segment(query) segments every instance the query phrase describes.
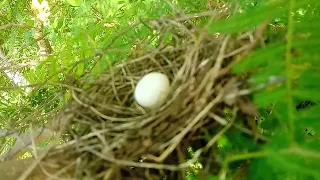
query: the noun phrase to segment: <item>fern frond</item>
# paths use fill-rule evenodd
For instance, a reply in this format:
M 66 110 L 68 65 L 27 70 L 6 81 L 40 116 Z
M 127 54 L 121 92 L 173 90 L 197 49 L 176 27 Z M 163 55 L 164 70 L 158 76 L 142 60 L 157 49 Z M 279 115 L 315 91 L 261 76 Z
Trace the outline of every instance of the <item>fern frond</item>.
M 209 32 L 230 33 L 240 33 L 248 29 L 256 27 L 265 22 L 270 22 L 264 34 L 266 45 L 262 47 L 258 46 L 252 53 L 245 57 L 234 67 L 233 72 L 238 73 L 250 71 L 252 74 L 250 81 L 253 87 L 269 79 L 274 76 L 286 76 L 286 83 L 254 93 L 253 96 L 256 105 L 261 108 L 272 106 L 271 113 L 267 115 L 276 118 L 278 123 L 263 127 L 273 129 L 262 129 L 262 132 L 273 132 L 271 138 L 272 142 L 266 144 L 264 148 L 269 150 L 265 157 L 255 160 L 250 168 L 250 170 L 262 172 L 257 174 L 252 172 L 250 179 L 267 179 L 271 177 L 277 179 L 316 179 L 320 178 L 320 173 L 314 169 L 319 165 L 318 160 L 304 156 L 303 152 L 315 151 L 315 154 L 320 153 L 316 147 L 318 147 L 319 131 L 319 108 L 320 76 L 319 72 L 320 68 L 320 41 L 319 30 L 320 25 L 319 2 L 315 0 L 306 1 L 285 0 L 267 1 L 260 3 L 255 8 L 250 8 L 243 13 L 234 15 L 229 18 L 212 23 L 209 27 Z M 296 104 L 307 101 L 311 101 L 314 105 L 301 110 L 296 110 Z M 313 129 L 313 138 L 305 134 L 305 129 Z M 270 169 L 272 175 L 268 176 L 259 168 L 266 168 Z M 241 155 L 234 156 L 245 157 L 252 153 L 245 153 Z M 299 153 L 291 153 L 297 148 L 301 150 Z M 270 121 L 271 117 L 266 117 L 266 124 Z

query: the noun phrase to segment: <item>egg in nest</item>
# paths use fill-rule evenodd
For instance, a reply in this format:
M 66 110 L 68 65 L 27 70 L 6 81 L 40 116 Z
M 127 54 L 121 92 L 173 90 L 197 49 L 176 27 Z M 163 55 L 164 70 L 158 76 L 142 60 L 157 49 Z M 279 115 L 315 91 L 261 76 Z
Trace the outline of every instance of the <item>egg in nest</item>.
M 135 89 L 134 96 L 137 103 L 141 106 L 145 108 L 151 108 L 156 107 L 161 105 L 167 97 L 169 93 L 170 88 L 170 84 L 169 79 L 165 74 L 157 72 L 152 72 L 148 74 L 144 76 L 143 76 L 137 84 Z

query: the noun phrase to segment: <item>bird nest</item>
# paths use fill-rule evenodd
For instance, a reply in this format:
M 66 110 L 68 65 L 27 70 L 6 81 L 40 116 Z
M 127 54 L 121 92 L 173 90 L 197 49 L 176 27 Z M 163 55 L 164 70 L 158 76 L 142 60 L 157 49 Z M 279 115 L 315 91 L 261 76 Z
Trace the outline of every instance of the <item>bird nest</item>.
M 240 75 L 232 74 L 231 69 L 247 52 L 254 45 L 251 40 L 254 36 L 254 31 L 235 36 L 216 34 L 211 34 L 193 24 L 194 16 L 187 17 L 163 18 L 143 23 L 149 26 L 152 32 L 157 32 L 157 46 L 146 51 L 146 46 L 139 45 L 131 52 L 129 61 L 111 63 L 109 68 L 97 77 L 87 75 L 73 82 L 70 92 L 71 101 L 57 118 L 56 128 L 63 129 L 61 136 L 64 142 L 50 147 L 46 153 L 41 157 L 41 163 L 38 163 L 48 177 L 86 179 L 185 179 L 186 172 L 194 170 L 193 164 L 202 164 L 208 172 L 217 173 L 221 165 L 215 160 L 217 146 L 216 142 L 222 134 L 232 127 L 235 120 L 240 121 L 238 117 L 253 116 L 253 110 L 248 110 L 247 106 L 251 102 L 248 97 L 239 95 L 240 90 L 246 87 L 245 83 L 240 83 Z M 164 104 L 156 108 L 146 109 L 140 106 L 135 102 L 134 95 L 135 86 L 142 77 L 151 72 L 160 72 L 166 74 L 171 81 L 170 92 Z M 195 152 L 191 157 L 187 150 L 192 147 Z M 165 39 L 169 33 L 172 39 Z M 103 57 L 103 53 L 97 56 L 99 58 Z M 224 113 L 227 108 L 229 114 Z

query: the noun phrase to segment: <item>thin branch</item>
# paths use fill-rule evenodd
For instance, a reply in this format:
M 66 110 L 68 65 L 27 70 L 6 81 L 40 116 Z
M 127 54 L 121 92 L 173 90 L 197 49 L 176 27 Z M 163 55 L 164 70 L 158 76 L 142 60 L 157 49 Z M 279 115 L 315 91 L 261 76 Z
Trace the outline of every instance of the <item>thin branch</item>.
M 26 24 L 16 23 L 8 23 L 8 24 L 0 26 L 0 30 L 1 30 L 13 27 L 18 27 L 31 28 L 31 27 Z
M 222 136 L 233 124 L 236 118 L 236 114 L 237 110 L 236 107 L 233 111 L 233 117 L 229 123 L 210 140 L 205 147 L 205 150 L 207 150 Z
M 187 162 L 178 165 L 160 164 L 156 163 L 152 163 L 136 162 L 118 159 L 117 159 L 113 157 L 107 156 L 89 147 L 85 147 L 84 149 L 89 152 L 109 162 L 124 166 L 128 166 L 135 167 L 153 169 L 158 169 L 174 171 L 178 171 L 189 167 L 190 165 L 190 163 L 192 163 L 196 162 L 201 153 L 201 151 L 196 151 L 195 154 L 191 160 Z

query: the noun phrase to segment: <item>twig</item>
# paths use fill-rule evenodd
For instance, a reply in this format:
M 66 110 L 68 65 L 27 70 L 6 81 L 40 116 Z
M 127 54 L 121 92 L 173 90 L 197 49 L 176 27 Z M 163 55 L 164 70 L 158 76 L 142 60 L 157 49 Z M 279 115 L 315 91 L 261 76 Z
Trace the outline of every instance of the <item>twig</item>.
M 15 23 L 8 23 L 8 24 L 0 26 L 0 30 L 1 30 L 12 27 L 21 27 L 32 28 L 26 24 L 17 23 L 19 24 Z
M 224 54 L 224 58 L 227 58 L 235 55 L 253 46 L 251 45 L 253 44 L 248 44 L 246 45 L 245 45 L 235 50 L 234 50 L 231 52 L 225 55 Z
M 192 163 L 196 162 L 199 157 L 201 153 L 201 151 L 196 151 L 192 159 L 188 162 L 187 162 L 177 165 L 162 164 L 154 163 L 136 162 L 118 159 L 111 157 L 106 156 L 103 154 L 89 147 L 86 147 L 83 149 L 94 154 L 102 159 L 103 159 L 109 162 L 124 166 L 136 167 L 143 168 L 154 169 L 158 169 L 174 171 L 178 171 L 182 169 L 188 168 L 190 165 L 190 163 Z
M 125 118 L 116 118 L 102 114 L 102 113 L 92 106 L 85 103 L 80 100 L 76 95 L 72 89 L 71 92 L 71 93 L 74 100 L 80 105 L 84 107 L 88 108 L 97 115 L 107 120 L 113 121 L 115 122 L 119 122 L 134 121 L 142 119 L 147 116 L 144 115 L 135 117 Z
M 269 140 L 269 139 L 261 134 L 254 132 L 244 127 L 242 127 L 239 125 L 235 123 L 233 126 L 245 133 L 249 135 L 251 135 L 257 138 L 266 142 L 270 141 Z
M 36 159 L 35 160 L 28 168 L 27 170 L 23 172 L 17 180 L 26 180 L 27 178 L 32 172 L 40 162 L 46 155 L 48 153 L 44 153 L 42 154 Z
M 54 179 L 55 180 L 72 180 L 75 178 L 66 178 L 58 177 L 59 175 L 63 173 L 68 169 L 77 163 L 75 162 L 77 161 L 74 161 L 72 162 L 66 166 L 62 168 L 53 174 L 52 174 L 45 169 L 46 168 L 42 166 L 44 165 L 39 164 L 40 169 L 44 172 L 43 173 L 47 175 L 48 176 L 47 179 L 50 180 Z
M 220 101 L 223 95 L 222 90 L 217 97 L 213 100 L 205 107 L 203 109 L 188 125 L 187 127 L 171 140 L 173 144 L 172 144 L 158 157 L 147 155 L 150 158 L 156 162 L 162 162 L 175 148 L 181 141 L 186 134 L 190 131 L 193 126 L 197 123 L 209 112 L 212 107 Z
M 223 118 L 219 116 L 212 112 L 210 112 L 209 111 L 208 116 L 212 118 L 222 125 L 224 126 L 228 124 L 228 122 Z
M 227 171 L 229 163 L 236 161 L 247 159 L 257 158 L 262 157 L 264 157 L 270 153 L 267 151 L 257 151 L 259 152 L 255 152 L 240 154 L 226 156 L 228 157 L 224 160 L 222 168 L 219 173 L 220 180 L 225 180 L 226 178 Z
M 210 140 L 205 147 L 204 150 L 208 150 L 223 134 L 232 126 L 234 121 L 235 121 L 236 117 L 236 114 L 237 110 L 238 109 L 234 108 L 233 113 L 233 117 L 229 123 Z

